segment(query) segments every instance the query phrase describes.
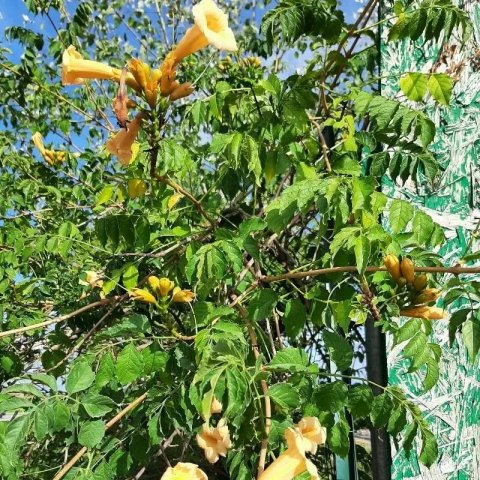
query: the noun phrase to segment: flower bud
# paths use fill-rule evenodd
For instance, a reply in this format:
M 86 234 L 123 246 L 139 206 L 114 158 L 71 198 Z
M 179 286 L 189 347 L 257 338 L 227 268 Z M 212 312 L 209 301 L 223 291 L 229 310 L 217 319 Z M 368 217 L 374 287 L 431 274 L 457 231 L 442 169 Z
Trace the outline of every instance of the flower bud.
M 159 280 L 158 289 L 159 293 L 161 297 L 166 297 L 171 290 L 174 289 L 175 283 L 167 278 L 164 277 Z
M 158 277 L 152 275 L 148 277 L 147 281 L 150 287 L 154 292 L 158 292 L 158 288 L 159 284 L 160 281 Z
M 394 255 L 390 254 L 385 257 L 384 262 L 385 266 L 390 274 L 394 280 L 398 282 L 398 281 L 401 276 L 400 263 L 398 258 Z
M 425 290 L 419 295 L 415 298 L 414 303 L 416 305 L 427 303 L 434 301 L 438 298 L 441 292 L 439 289 L 430 288 L 432 289 L 427 289 Z
M 426 274 L 423 274 L 415 276 L 414 281 L 413 283 L 415 288 L 417 291 L 421 291 L 427 286 L 428 282 L 428 278 Z
M 444 319 L 446 312 L 442 309 L 437 307 L 433 307 L 422 305 L 423 306 L 418 306 L 406 309 L 401 310 L 400 313 L 401 316 L 416 318 L 420 318 L 429 320 Z
M 408 258 L 404 257 L 401 262 L 400 265 L 401 272 L 403 277 L 405 277 L 408 283 L 412 283 L 413 284 L 415 276 L 414 273 L 414 265 L 412 261 Z

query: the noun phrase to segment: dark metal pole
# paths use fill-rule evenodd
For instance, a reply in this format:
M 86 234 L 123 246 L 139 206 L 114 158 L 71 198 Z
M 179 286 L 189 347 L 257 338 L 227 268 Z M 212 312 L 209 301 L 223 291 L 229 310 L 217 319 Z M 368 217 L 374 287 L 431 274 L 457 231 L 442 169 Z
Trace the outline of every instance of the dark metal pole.
M 385 336 L 378 328 L 374 326 L 374 319 L 370 316 L 366 322 L 365 329 L 366 345 L 367 367 L 367 379 L 381 386 L 387 386 L 388 382 L 388 377 Z M 372 464 L 372 480 L 391 480 L 391 451 L 389 435 L 384 428 L 380 429 L 371 428 Z M 383 392 L 379 387 L 371 386 L 376 396 Z

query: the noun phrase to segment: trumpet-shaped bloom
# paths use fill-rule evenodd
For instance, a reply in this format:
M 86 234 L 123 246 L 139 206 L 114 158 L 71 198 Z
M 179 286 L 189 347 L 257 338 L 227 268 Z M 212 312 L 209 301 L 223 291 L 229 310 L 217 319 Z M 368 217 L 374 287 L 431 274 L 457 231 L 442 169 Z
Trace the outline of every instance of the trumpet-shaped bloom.
M 437 307 L 433 307 L 422 305 L 406 309 L 400 310 L 400 315 L 405 317 L 420 318 L 430 320 L 436 320 L 445 318 L 446 312 L 442 309 Z
M 92 271 L 85 271 L 86 275 L 85 280 L 80 280 L 79 283 L 80 284 L 84 286 L 89 286 L 93 288 L 97 287 L 101 288 L 102 287 L 104 282 L 103 283 L 102 276 L 98 272 Z
M 183 290 L 178 287 L 175 287 L 172 294 L 172 300 L 173 302 L 182 303 L 188 303 L 192 302 L 195 298 L 195 293 L 190 290 Z
M 109 139 L 107 141 L 105 146 L 108 152 L 114 155 L 118 156 L 119 160 L 122 165 L 127 166 L 135 159 L 136 154 L 134 144 L 141 127 L 141 124 L 145 116 L 143 113 L 139 113 L 130 124 L 129 122 L 127 129 L 122 129 Z
M 207 476 L 196 464 L 179 462 L 173 467 L 169 467 L 162 476 L 160 480 L 208 480 Z
M 141 301 L 147 303 L 155 304 L 157 303 L 156 299 L 151 293 L 146 290 L 137 288 L 134 288 L 129 292 L 131 297 L 135 300 Z
M 210 414 L 218 414 L 222 412 L 223 408 L 222 403 L 214 396 L 211 403 L 210 410 Z
M 35 146 L 47 162 L 51 165 L 63 162 L 65 158 L 65 152 L 56 151 L 45 148 L 42 135 L 38 132 L 35 132 L 32 137 L 32 140 Z
M 182 84 L 178 84 L 172 91 L 169 97 L 171 102 L 182 98 L 183 98 L 192 94 L 195 89 L 195 88 L 190 82 L 186 82 Z
M 315 454 L 317 450 L 317 446 L 325 443 L 326 439 L 326 429 L 320 425 L 318 418 L 314 417 L 304 417 L 299 421 L 297 425 L 297 429 L 301 434 L 303 438 L 303 444 L 305 451 Z
M 215 4 L 213 0 L 201 0 L 199 3 L 193 6 L 192 11 L 194 19 L 194 25 L 188 29 L 181 41 L 178 44 L 173 52 L 177 63 L 187 56 L 210 44 L 221 50 L 236 51 L 237 46 L 233 32 L 228 26 L 228 16 Z
M 84 84 L 86 79 L 105 79 L 120 82 L 121 70 L 102 63 L 90 60 L 85 60 L 72 44 L 63 52 L 62 61 L 62 85 L 79 85 Z M 139 86 L 132 74 L 128 73 L 126 77 L 126 84 L 139 91 Z
M 290 480 L 304 472 L 308 471 L 311 480 L 319 480 L 317 469 L 311 461 L 306 458 L 305 439 L 298 429 L 288 428 L 285 432 L 285 436 L 287 443 L 287 449 L 260 475 L 259 480 Z
M 196 438 L 200 448 L 204 449 L 205 457 L 210 463 L 214 463 L 218 461 L 220 455 L 225 457 L 228 449 L 231 447 L 231 443 L 228 426 L 226 424 L 225 419 L 221 419 L 216 427 L 211 427 L 206 424 L 204 424 Z
M 175 285 L 175 283 L 167 278 L 163 277 L 159 280 L 158 289 L 158 291 L 161 297 L 166 297 L 170 291 L 174 289 Z

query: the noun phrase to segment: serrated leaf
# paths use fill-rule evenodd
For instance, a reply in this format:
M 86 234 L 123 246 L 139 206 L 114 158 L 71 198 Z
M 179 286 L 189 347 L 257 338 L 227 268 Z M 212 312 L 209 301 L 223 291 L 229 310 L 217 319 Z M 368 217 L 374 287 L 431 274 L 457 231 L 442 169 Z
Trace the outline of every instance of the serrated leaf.
M 414 209 L 411 204 L 403 200 L 393 200 L 390 206 L 389 213 L 389 218 L 390 226 L 394 234 L 402 231 L 407 225 L 412 218 L 414 213 Z
M 372 409 L 370 416 L 372 423 L 375 428 L 380 428 L 386 425 L 389 419 L 392 410 L 394 406 L 392 401 L 390 397 L 387 393 L 382 393 L 374 398 Z
M 354 248 L 357 269 L 360 274 L 364 273 L 369 261 L 371 247 L 370 246 L 370 242 L 367 236 L 361 235 L 356 240 Z
M 302 302 L 297 299 L 294 299 L 287 302 L 285 309 L 285 313 L 283 321 L 287 335 L 291 338 L 295 338 L 302 330 L 305 324 L 306 320 L 306 311 L 304 306 Z
M 106 396 L 96 393 L 92 392 L 87 394 L 82 397 L 80 401 L 82 406 L 90 417 L 95 418 L 101 417 L 111 411 L 115 405 L 112 399 Z
M 428 89 L 433 98 L 443 105 L 448 106 L 450 103 L 451 96 L 453 88 L 453 79 L 448 75 L 444 73 L 435 73 L 430 75 L 428 82 Z
M 304 371 L 308 364 L 308 357 L 304 350 L 298 348 L 288 347 L 284 349 L 277 352 L 270 363 L 269 367 L 276 370 L 293 372 L 300 371 Z
M 430 430 L 424 428 L 421 432 L 422 444 L 420 453 L 419 458 L 420 462 L 426 466 L 429 467 L 434 463 L 438 456 L 438 446 L 436 438 Z
M 92 448 L 98 445 L 102 440 L 105 434 L 105 423 L 100 420 L 95 421 L 87 422 L 81 425 L 80 430 L 78 436 L 78 442 L 83 446 L 88 448 Z
M 116 364 L 116 376 L 119 382 L 125 385 L 134 381 L 142 375 L 143 371 L 143 359 L 141 354 L 137 350 L 133 344 L 129 344 L 122 350 L 118 356 Z
M 480 320 L 476 317 L 471 317 L 470 319 L 465 321 L 462 330 L 462 337 L 466 347 L 472 364 L 474 363 L 477 355 L 480 349 Z
M 248 306 L 248 310 L 249 318 L 254 322 L 262 320 L 270 316 L 274 307 L 278 300 L 276 292 L 271 289 L 263 289 L 256 292 L 252 298 Z
M 348 453 L 350 444 L 349 440 L 349 436 L 350 428 L 348 424 L 345 419 L 341 418 L 332 428 L 329 433 L 327 437 L 328 444 L 333 452 L 342 457 L 346 457 Z
M 323 337 L 324 341 L 328 349 L 331 359 L 335 364 L 338 370 L 342 371 L 350 367 L 351 363 L 353 359 L 353 351 L 351 346 L 347 340 L 339 335 L 335 333 L 327 331 L 323 331 Z
M 411 100 L 418 102 L 422 100 L 427 91 L 427 75 L 421 73 L 417 73 L 411 72 L 403 75 L 399 82 L 400 87 L 403 93 Z
M 293 409 L 298 406 L 300 399 L 299 395 L 295 388 L 291 384 L 285 383 L 278 383 L 271 386 L 268 390 L 269 395 L 273 402 L 277 404 L 281 408 L 288 411 Z
M 372 408 L 373 401 L 374 397 L 372 391 L 370 387 L 366 385 L 359 385 L 351 388 L 348 393 L 347 406 L 351 413 L 354 418 L 363 418 L 368 416 Z
M 86 361 L 79 361 L 73 365 L 67 377 L 66 382 L 66 389 L 67 393 L 71 395 L 78 392 L 85 390 L 91 386 L 95 379 L 95 375 L 90 366 Z

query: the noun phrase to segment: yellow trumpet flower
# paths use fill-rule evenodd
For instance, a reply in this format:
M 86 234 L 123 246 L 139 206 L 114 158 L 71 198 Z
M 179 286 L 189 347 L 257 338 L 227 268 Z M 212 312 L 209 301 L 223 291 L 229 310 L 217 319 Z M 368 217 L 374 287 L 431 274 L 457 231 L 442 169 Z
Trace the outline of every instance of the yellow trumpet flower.
M 86 79 L 105 79 L 120 82 L 121 70 L 99 62 L 90 60 L 85 60 L 81 54 L 77 52 L 75 46 L 71 45 L 63 52 L 62 61 L 62 85 L 79 85 L 84 84 Z M 131 73 L 128 73 L 126 77 L 126 84 L 138 91 L 140 87 Z
M 390 254 L 385 257 L 384 262 L 385 266 L 390 274 L 394 279 L 394 280 L 398 282 L 399 278 L 403 275 L 401 275 L 400 264 L 399 259 L 394 255 Z
M 122 129 L 114 136 L 107 140 L 105 146 L 108 152 L 114 155 L 118 156 L 119 160 L 122 165 L 127 166 L 135 159 L 139 147 L 135 148 L 134 143 L 141 127 L 141 123 L 145 117 L 145 113 L 138 113 L 132 122 L 129 123 L 127 129 Z
M 305 451 L 315 454 L 317 450 L 317 446 L 326 442 L 326 429 L 320 425 L 318 418 L 314 417 L 305 417 L 300 420 L 296 426 L 297 429 L 301 434 L 303 438 L 302 440 Z
M 170 52 L 166 57 L 161 66 L 160 89 L 162 96 L 167 96 L 172 92 L 172 88 L 175 88 L 176 66 L 176 59 L 174 55 L 174 52 Z
M 172 301 L 174 302 L 181 303 L 188 303 L 192 302 L 195 298 L 195 293 L 190 290 L 183 290 L 179 288 L 181 287 L 175 287 L 173 291 L 172 297 Z
M 310 460 L 306 458 L 305 439 L 300 431 L 294 428 L 289 428 L 285 430 L 285 436 L 287 444 L 287 449 L 260 475 L 259 480 L 290 480 L 306 471 L 310 474 L 310 480 L 319 480 L 319 476 L 316 467 Z
M 175 283 L 167 278 L 163 277 L 159 280 L 158 289 L 158 291 L 161 297 L 166 297 L 171 290 L 175 288 Z
M 181 41 L 177 45 L 173 53 L 177 63 L 187 56 L 201 49 L 210 44 L 221 50 L 233 51 L 237 51 L 237 46 L 233 32 L 228 26 L 228 16 L 217 6 L 213 0 L 202 0 L 192 7 L 192 12 L 194 19 L 194 25 L 188 29 Z
M 102 275 L 97 272 L 93 271 L 86 271 L 86 276 L 85 280 L 81 280 L 80 279 L 79 284 L 85 286 L 89 286 L 92 288 L 99 287 L 100 289 L 103 285 Z
M 430 320 L 437 320 L 445 318 L 446 313 L 442 308 L 426 306 L 422 306 L 418 306 L 406 309 L 400 310 L 400 315 L 405 317 L 420 318 Z
M 195 87 L 189 82 L 184 82 L 186 83 L 179 84 L 173 89 L 169 97 L 170 101 L 174 101 L 183 98 L 192 94 L 195 89 Z
M 223 406 L 221 402 L 214 396 L 213 397 L 210 408 L 210 414 L 218 414 L 222 412 L 223 408 Z
M 137 288 L 133 288 L 129 293 L 131 297 L 135 300 L 141 301 L 147 303 L 155 304 L 157 303 L 156 299 L 151 293 L 146 290 Z
M 159 480 L 208 480 L 207 476 L 196 464 L 179 462 L 173 467 L 169 467 L 162 476 Z
M 216 427 L 211 427 L 206 424 L 204 424 L 196 438 L 198 444 L 204 451 L 206 459 L 212 464 L 217 462 L 220 456 L 225 457 L 228 449 L 232 446 L 230 439 L 229 430 L 227 425 L 225 419 L 221 419 Z
M 63 162 L 65 158 L 65 152 L 62 152 L 49 149 L 46 149 L 43 142 L 43 137 L 39 132 L 35 132 L 32 136 L 32 140 L 35 146 L 43 157 L 50 165 Z

